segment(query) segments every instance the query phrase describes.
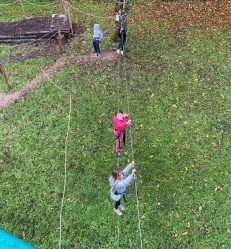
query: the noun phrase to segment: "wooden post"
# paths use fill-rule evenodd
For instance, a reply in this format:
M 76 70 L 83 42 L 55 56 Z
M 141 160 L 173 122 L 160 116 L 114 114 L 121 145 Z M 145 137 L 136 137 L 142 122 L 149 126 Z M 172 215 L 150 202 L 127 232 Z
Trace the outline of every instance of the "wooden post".
M 0 65 L 0 72 L 3 76 L 5 80 L 6 85 L 8 92 L 11 88 L 11 85 L 9 83 L 5 73 L 3 69 L 1 63 Z
M 73 38 L 73 30 L 71 18 L 70 10 L 68 0 L 66 0 L 67 9 L 68 15 L 68 17 L 69 25 L 72 36 Z
M 61 26 L 59 17 L 57 17 L 57 21 L 58 35 L 58 41 L 60 52 L 61 53 L 62 53 L 62 49 L 61 34 L 60 28 Z
M 123 5 L 123 11 L 125 14 L 126 1 L 127 0 L 124 0 Z
M 21 5 L 22 7 L 24 18 L 26 17 L 24 6 L 22 2 L 22 0 L 20 0 Z
M 122 21 L 123 23 L 123 16 L 125 12 L 126 0 L 117 0 L 115 4 L 115 14 L 119 16 L 119 22 L 117 19 L 116 24 L 117 29 L 121 23 Z

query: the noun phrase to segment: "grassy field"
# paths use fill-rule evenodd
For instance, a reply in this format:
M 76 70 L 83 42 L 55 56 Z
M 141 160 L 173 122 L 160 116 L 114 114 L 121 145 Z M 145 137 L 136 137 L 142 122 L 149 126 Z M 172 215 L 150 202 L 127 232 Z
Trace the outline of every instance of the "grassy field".
M 126 58 L 110 63 L 92 61 L 84 65 L 67 65 L 43 81 L 39 87 L 8 107 L 0 109 L 0 175 L 1 179 L 0 192 L 0 219 L 2 228 L 27 241 L 39 249 L 58 248 L 68 249 L 79 245 L 88 249 L 141 248 L 140 234 L 142 234 L 142 247 L 148 249 L 177 248 L 210 249 L 231 248 L 230 143 L 230 86 L 231 82 L 230 61 L 230 30 L 229 21 L 230 1 L 205 2 L 176 1 L 172 2 L 130 1 L 128 8 L 127 29 Z M 122 169 L 134 156 L 137 170 L 137 188 L 139 195 L 138 207 L 134 196 L 127 199 L 125 214 L 118 218 L 113 210 L 113 203 L 109 198 L 109 186 L 108 179 L 117 162 L 115 155 L 111 120 L 114 112 L 118 107 L 126 111 L 130 111 L 132 123 L 132 141 L 128 138 L 119 163 Z M 91 40 L 93 23 L 99 22 L 105 35 L 101 45 L 102 51 L 115 51 L 116 45 L 110 41 L 111 32 L 110 28 L 115 20 L 104 18 L 113 15 L 115 1 L 78 1 L 71 1 L 73 21 L 86 27 L 83 42 L 75 38 L 70 49 L 63 55 L 92 53 Z M 54 63 L 56 57 L 47 59 L 41 58 L 6 64 L 4 66 L 14 91 L 40 73 L 40 65 L 45 69 Z M 1 6 L 0 17 L 1 21 L 22 19 L 24 13 L 13 3 L 10 8 Z M 25 13 L 38 16 L 50 14 L 60 9 L 59 3 L 52 7 L 40 7 L 24 3 Z M 8 53 L 20 53 L 20 48 L 15 51 L 4 46 L 1 50 L 0 58 L 7 58 Z M 2 76 L 0 78 L 0 92 L 7 92 Z M 60 237 L 60 209 L 62 213 L 62 228 Z M 73 109 L 69 114 L 70 100 L 71 93 Z M 68 131 L 68 147 L 65 155 L 65 144 Z M 64 182 L 66 182 L 65 197 L 63 200 Z M 40 3 L 52 3 L 44 0 Z M 32 49 L 29 45 L 27 53 Z M 129 191 L 134 192 L 131 185 Z M 139 218 L 141 226 L 139 231 Z M 86 17 L 86 13 L 92 13 Z

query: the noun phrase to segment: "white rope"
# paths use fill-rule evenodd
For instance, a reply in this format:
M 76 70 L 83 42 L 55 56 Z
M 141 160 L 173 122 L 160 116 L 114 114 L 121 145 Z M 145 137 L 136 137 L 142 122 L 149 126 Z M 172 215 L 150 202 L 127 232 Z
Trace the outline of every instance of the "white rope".
M 20 1 L 21 0 L 17 0 L 14 2 L 6 4 L 0 3 L 0 5 L 4 5 L 5 6 L 14 4 Z
M 69 6 L 73 9 L 74 9 L 79 12 L 81 13 L 89 16 L 98 18 L 103 19 L 111 19 L 115 18 L 111 16 L 107 17 L 97 16 L 96 15 L 84 12 L 77 8 L 69 4 Z
M 50 6 L 55 4 L 59 1 L 58 0 L 52 3 L 48 4 L 38 5 L 40 4 L 35 4 L 26 0 L 22 0 L 25 2 L 31 5 L 32 5 L 40 7 Z
M 68 139 L 70 127 L 71 114 L 72 104 L 72 97 L 71 93 L 68 92 L 64 90 L 55 84 L 49 77 L 42 69 L 40 66 L 40 68 L 44 76 L 57 88 L 63 92 L 67 94 L 69 94 L 69 101 L 70 103 L 69 108 L 68 125 L 66 134 L 65 145 L 65 152 L 64 169 L 64 177 L 63 192 L 61 204 L 60 208 L 59 227 L 60 231 L 59 236 L 59 249 L 61 249 L 62 235 L 62 212 L 64 204 L 65 197 L 66 191 L 67 173 L 67 151 Z
M 122 4 L 126 4 L 127 2 L 127 0 L 123 2 L 122 2 L 115 0 L 114 1 L 114 2 Z
M 62 2 L 65 12 L 67 11 L 66 6 L 66 1 L 64 0 L 62 0 Z

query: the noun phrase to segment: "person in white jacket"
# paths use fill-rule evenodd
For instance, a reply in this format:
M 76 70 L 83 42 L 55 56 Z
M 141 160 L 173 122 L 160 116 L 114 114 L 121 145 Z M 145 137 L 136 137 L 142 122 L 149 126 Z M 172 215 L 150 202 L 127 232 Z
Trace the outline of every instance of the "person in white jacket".
M 110 186 L 112 187 L 111 191 L 113 191 L 113 194 L 111 196 L 112 199 L 114 198 L 112 196 L 116 196 L 117 198 L 113 200 L 115 201 L 114 211 L 119 215 L 123 215 L 121 211 L 125 208 L 121 205 L 120 200 L 123 194 L 126 190 L 126 186 L 133 180 L 136 170 L 134 167 L 135 163 L 133 160 L 131 163 L 126 166 L 124 170 L 122 170 L 118 168 L 113 169 L 112 171 L 112 175 L 109 179 Z M 127 177 L 126 176 L 131 169 L 132 169 L 132 173 Z M 118 195 L 120 196 L 119 200 L 115 200 L 119 198 L 118 197 Z

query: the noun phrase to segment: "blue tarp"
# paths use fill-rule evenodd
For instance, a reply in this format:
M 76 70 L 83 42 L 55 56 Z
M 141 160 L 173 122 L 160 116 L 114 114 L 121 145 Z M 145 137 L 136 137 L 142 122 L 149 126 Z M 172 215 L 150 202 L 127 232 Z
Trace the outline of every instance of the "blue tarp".
M 9 233 L 2 229 L 0 229 L 0 249 L 36 249 L 36 248 L 22 240 Z

